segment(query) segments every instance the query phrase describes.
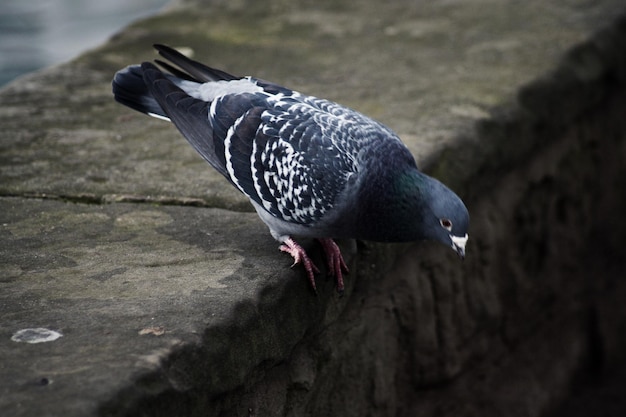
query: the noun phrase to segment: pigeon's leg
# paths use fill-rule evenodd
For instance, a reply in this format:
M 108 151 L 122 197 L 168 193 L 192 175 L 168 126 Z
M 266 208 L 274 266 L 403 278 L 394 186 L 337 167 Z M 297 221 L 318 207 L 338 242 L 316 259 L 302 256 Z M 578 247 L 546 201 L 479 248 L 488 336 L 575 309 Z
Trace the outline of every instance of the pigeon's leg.
M 307 273 L 308 278 L 313 289 L 316 293 L 316 286 L 314 276 L 315 273 L 319 273 L 318 269 L 311 260 L 302 246 L 301 246 L 290 237 L 288 237 L 282 244 L 279 248 L 282 251 L 288 253 L 293 257 L 294 261 L 292 267 L 300 263 L 302 263 Z
M 344 292 L 343 272 L 348 273 L 349 270 L 341 254 L 340 248 L 338 246 L 331 238 L 321 238 L 317 240 L 321 243 L 324 250 L 327 261 L 328 269 L 328 273 L 336 278 L 337 286 L 337 290 L 340 294 Z

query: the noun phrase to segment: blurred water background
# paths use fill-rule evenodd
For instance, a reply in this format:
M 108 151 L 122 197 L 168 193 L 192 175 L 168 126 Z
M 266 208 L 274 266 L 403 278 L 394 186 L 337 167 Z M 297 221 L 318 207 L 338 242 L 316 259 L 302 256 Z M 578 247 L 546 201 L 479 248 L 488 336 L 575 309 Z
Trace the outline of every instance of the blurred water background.
M 0 87 L 22 74 L 68 60 L 84 51 L 102 44 L 112 35 L 136 19 L 153 15 L 159 11 L 169 0 L 0 0 Z

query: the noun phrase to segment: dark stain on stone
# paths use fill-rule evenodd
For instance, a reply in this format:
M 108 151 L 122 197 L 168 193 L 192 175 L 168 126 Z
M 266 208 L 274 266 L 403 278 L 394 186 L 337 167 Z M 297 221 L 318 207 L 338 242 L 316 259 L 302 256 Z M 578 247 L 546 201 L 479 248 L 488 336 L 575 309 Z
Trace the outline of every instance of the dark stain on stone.
M 116 275 L 118 275 L 124 273 L 128 268 L 124 267 L 120 267 L 112 270 L 107 271 L 89 276 L 88 279 L 97 281 L 102 282 L 106 281 L 112 277 Z

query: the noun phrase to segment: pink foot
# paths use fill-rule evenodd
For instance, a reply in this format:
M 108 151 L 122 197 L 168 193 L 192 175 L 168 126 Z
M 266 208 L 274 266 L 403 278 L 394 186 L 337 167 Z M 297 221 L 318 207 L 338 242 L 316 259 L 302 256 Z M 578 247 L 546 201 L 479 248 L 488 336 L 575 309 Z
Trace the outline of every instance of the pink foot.
M 288 253 L 293 257 L 294 261 L 292 267 L 298 264 L 302 263 L 307 273 L 308 278 L 313 289 L 316 293 L 316 287 L 314 275 L 315 273 L 319 273 L 318 269 L 307 255 L 305 250 L 296 242 L 290 237 L 278 248 L 282 251 Z
M 327 261 L 328 274 L 335 277 L 337 284 L 337 290 L 340 294 L 344 292 L 344 288 L 343 273 L 348 273 L 349 271 L 347 266 L 336 243 L 331 238 L 322 238 L 318 239 L 324 250 Z M 316 292 L 315 274 L 319 273 L 318 269 L 301 246 L 291 238 L 287 238 L 279 248 L 282 251 L 290 254 L 294 260 L 292 267 L 301 263 L 304 267 L 313 290 Z
M 337 244 L 331 238 L 322 238 L 317 240 L 321 243 L 324 250 L 327 261 L 328 274 L 336 278 L 337 286 L 337 290 L 340 294 L 344 292 L 344 285 L 342 272 L 348 273 L 349 270 L 341 254 L 341 252 Z

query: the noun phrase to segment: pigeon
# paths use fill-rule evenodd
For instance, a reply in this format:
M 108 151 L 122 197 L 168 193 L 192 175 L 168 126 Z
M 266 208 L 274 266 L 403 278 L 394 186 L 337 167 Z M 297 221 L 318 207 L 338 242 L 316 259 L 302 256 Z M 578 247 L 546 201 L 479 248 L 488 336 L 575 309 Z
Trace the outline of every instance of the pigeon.
M 354 110 L 331 101 L 303 94 L 277 84 L 250 76 L 239 77 L 192 60 L 173 48 L 157 44 L 155 48 L 163 59 L 126 67 L 115 74 L 112 85 L 115 100 L 135 110 L 172 122 L 197 152 L 235 187 L 248 197 L 253 207 L 280 245 L 278 249 L 291 255 L 295 265 L 302 264 L 312 287 L 316 292 L 315 276 L 319 270 L 304 249 L 293 237 L 317 239 L 326 256 L 328 274 L 335 277 L 337 291 L 344 292 L 343 274 L 350 272 L 334 239 L 353 239 L 383 242 L 438 241 L 450 247 L 463 259 L 468 238 L 469 213 L 461 199 L 441 182 L 421 172 L 409 150 L 390 128 Z

